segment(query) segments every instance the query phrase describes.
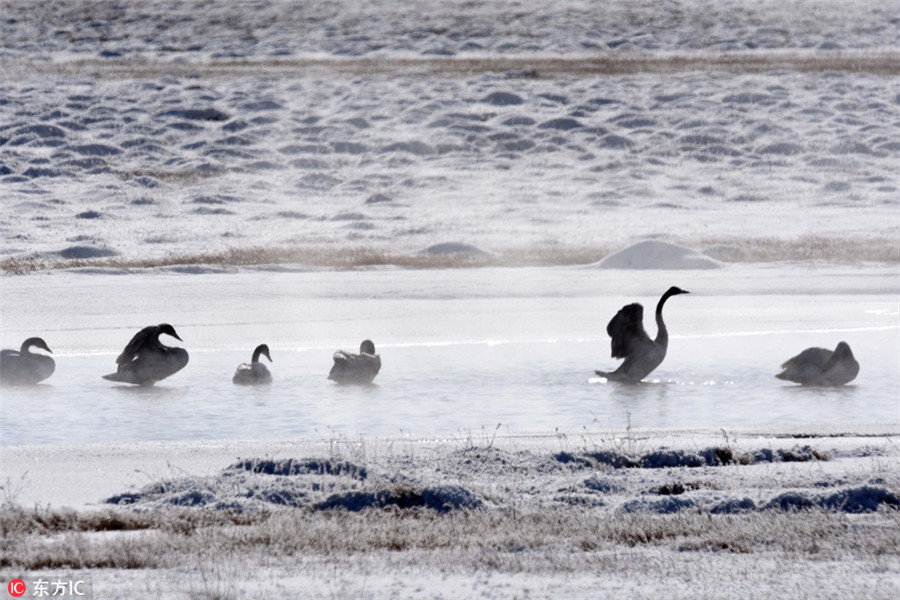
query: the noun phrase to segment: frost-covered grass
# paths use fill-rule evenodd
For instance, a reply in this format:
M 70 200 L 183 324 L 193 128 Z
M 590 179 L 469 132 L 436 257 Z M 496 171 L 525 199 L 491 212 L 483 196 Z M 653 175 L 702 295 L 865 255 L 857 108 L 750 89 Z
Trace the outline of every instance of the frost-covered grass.
M 182 508 L 146 513 L 130 513 L 112 509 L 84 512 L 7 506 L 0 510 L 4 569 L 98 569 L 172 568 L 203 554 L 228 556 L 250 565 L 269 559 L 287 560 L 299 555 L 346 556 L 385 551 L 409 553 L 409 559 L 437 568 L 452 555 L 456 566 L 473 570 L 492 568 L 516 572 L 591 568 L 605 552 L 652 548 L 669 552 L 725 552 L 745 554 L 781 553 L 793 560 L 843 560 L 898 563 L 900 551 L 896 541 L 900 526 L 900 511 L 886 509 L 860 517 L 829 510 L 819 510 L 716 515 L 696 510 L 672 515 L 642 514 L 598 515 L 596 510 L 584 506 L 530 509 L 464 510 L 443 514 L 427 509 L 371 509 L 355 512 L 294 509 L 244 514 L 226 511 L 199 511 Z
M 97 597 L 230 598 L 295 596 L 383 598 L 398 593 L 414 598 L 497 597 L 589 598 L 600 592 L 642 598 L 664 591 L 672 598 L 756 598 L 786 594 L 794 597 L 891 598 L 900 586 L 900 504 L 896 446 L 891 435 L 806 435 L 799 446 L 793 437 L 697 433 L 686 436 L 629 429 L 625 431 L 587 431 L 536 437 L 507 436 L 488 428 L 448 441 L 340 439 L 278 445 L 277 457 L 228 459 L 220 448 L 190 445 L 128 448 L 127 472 L 158 473 L 150 484 L 117 488 L 122 492 L 77 510 L 44 502 L 27 508 L 22 500 L 37 474 L 3 484 L 0 512 L 0 574 L 57 573 L 91 574 Z M 167 474 L 148 469 L 143 463 L 159 451 L 168 459 Z M 120 454 L 127 449 L 95 447 L 93 454 Z M 213 456 L 218 466 L 197 467 Z M 209 455 L 192 466 L 186 458 Z M 121 480 L 112 468 L 104 477 Z M 242 444 L 243 451 L 263 446 Z
M 262 587 L 265 570 L 302 571 L 312 564 L 336 572 L 332 584 L 359 585 L 361 569 L 397 575 L 409 568 L 427 577 L 519 575 L 526 579 L 592 576 L 607 584 L 624 573 L 639 580 L 658 581 L 662 563 L 677 571 L 695 559 L 712 564 L 706 574 L 692 574 L 708 592 L 723 568 L 741 567 L 741 580 L 770 576 L 768 564 L 828 566 L 840 574 L 822 584 L 862 593 L 875 577 L 889 591 L 900 581 L 900 500 L 897 495 L 896 452 L 889 439 L 833 439 L 834 449 L 825 438 L 812 439 L 816 447 L 791 445 L 791 440 L 747 441 L 706 447 L 683 441 L 659 447 L 643 433 L 584 438 L 581 444 L 559 437 L 560 451 L 527 449 L 484 430 L 465 439 L 438 445 L 422 443 L 395 448 L 393 443 L 333 442 L 329 458 L 242 459 L 205 478 L 175 470 L 176 475 L 106 499 L 107 507 L 76 510 L 19 504 L 17 486 L 6 483 L 0 517 L 1 569 L 6 573 L 70 570 L 113 574 L 127 569 L 164 574 L 190 566 L 197 595 L 210 584 L 238 589 L 249 580 Z M 798 574 L 787 583 L 813 584 L 808 575 Z M 861 578 L 844 580 L 851 571 Z
M 482 266 L 533 266 L 583 264 L 593 262 L 603 257 L 609 250 L 596 248 L 556 249 L 518 248 L 495 252 L 415 253 L 411 254 L 390 252 L 368 247 L 348 248 L 254 247 L 250 248 L 232 248 L 222 252 L 203 254 L 171 254 L 160 258 L 134 259 L 125 257 L 70 259 L 55 257 L 12 257 L 0 261 L 0 269 L 11 274 L 21 274 L 54 269 L 79 268 L 136 269 L 186 265 L 255 266 L 275 264 L 295 264 L 342 269 L 391 265 L 409 268 L 462 268 Z

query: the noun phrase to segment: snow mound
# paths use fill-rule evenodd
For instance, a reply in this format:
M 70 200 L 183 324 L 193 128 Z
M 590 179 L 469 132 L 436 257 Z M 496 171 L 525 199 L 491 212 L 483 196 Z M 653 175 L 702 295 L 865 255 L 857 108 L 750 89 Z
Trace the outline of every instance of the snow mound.
M 257 458 L 240 460 L 212 476 L 164 480 L 146 486 L 139 490 L 117 494 L 106 499 L 104 503 L 146 510 L 180 507 L 241 511 L 271 509 L 275 507 L 301 507 L 319 510 L 341 509 L 355 512 L 370 508 L 422 508 L 442 512 L 460 509 L 479 509 L 484 503 L 476 494 L 459 485 L 439 482 L 417 485 L 406 482 L 400 485 L 392 478 L 381 476 L 370 482 L 367 468 L 344 460 L 311 458 L 274 460 Z
M 384 489 L 371 492 L 359 492 L 355 491 L 331 496 L 326 500 L 315 507 L 322 510 L 341 509 L 355 512 L 370 508 L 384 508 L 392 505 L 401 508 L 428 508 L 442 513 L 458 509 L 474 509 L 482 507 L 482 501 L 470 491 L 458 485 L 440 485 L 419 490 L 407 489 Z
M 592 266 L 605 269 L 654 269 L 677 270 L 700 269 L 714 269 L 721 268 L 722 264 L 707 256 L 689 248 L 674 244 L 660 241 L 649 240 L 636 243 L 604 258 Z
M 624 512 L 639 512 L 661 514 L 673 514 L 685 509 L 694 509 L 707 510 L 713 514 L 736 514 L 754 511 L 776 510 L 789 511 L 813 510 L 818 509 L 855 514 L 876 512 L 883 506 L 890 509 L 900 509 L 900 497 L 883 487 L 867 485 L 842 489 L 830 494 L 822 494 L 805 490 L 794 490 L 782 493 L 759 505 L 747 497 L 735 497 L 711 501 L 702 494 L 693 494 L 689 496 L 683 490 L 660 499 L 637 498 L 624 502 L 619 508 Z
M 498 91 L 490 94 L 482 100 L 482 102 L 496 106 L 506 106 L 519 105 L 524 102 L 522 98 L 514 93 Z
M 594 468 L 603 467 L 615 469 L 660 469 L 686 467 L 690 468 L 722 466 L 732 464 L 749 465 L 759 463 L 782 462 L 806 462 L 820 460 L 828 460 L 829 456 L 808 446 L 799 446 L 791 449 L 773 449 L 765 448 L 756 451 L 736 453 L 728 447 L 709 447 L 696 452 L 684 450 L 658 449 L 642 455 L 633 455 L 611 450 L 577 453 L 563 451 L 552 455 L 559 462 L 574 468 Z
M 773 498 L 762 508 L 767 509 L 792 510 L 805 510 L 815 508 L 820 508 L 849 513 L 855 513 L 876 512 L 881 505 L 893 508 L 900 508 L 900 497 L 883 487 L 871 486 L 867 485 L 840 490 L 831 494 L 817 495 L 801 491 L 788 491 Z
M 346 476 L 360 480 L 365 480 L 367 476 L 367 471 L 365 467 L 361 467 L 347 461 L 331 459 L 285 459 L 281 460 L 261 459 L 249 459 L 237 462 L 226 469 L 226 472 L 247 471 L 260 474 L 290 476 L 305 474 L 314 474 L 340 476 Z
M 116 251 L 106 248 L 100 248 L 85 246 L 71 246 L 57 252 L 58 255 L 64 259 L 77 260 L 112 257 L 118 255 Z
M 477 247 L 467 244 L 459 242 L 447 242 L 431 245 L 418 253 L 435 256 L 439 256 L 461 254 L 477 256 L 487 255 L 487 252 Z

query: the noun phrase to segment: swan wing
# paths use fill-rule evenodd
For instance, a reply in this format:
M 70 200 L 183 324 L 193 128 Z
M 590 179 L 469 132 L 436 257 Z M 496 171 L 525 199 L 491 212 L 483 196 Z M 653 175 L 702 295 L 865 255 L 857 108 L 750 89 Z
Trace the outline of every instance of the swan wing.
M 370 383 L 378 373 L 381 367 L 380 356 L 367 354 L 353 354 L 338 350 L 334 355 L 334 364 L 329 374 L 328 378 L 340 383 Z
M 116 362 L 119 365 L 126 364 L 134 360 L 147 348 L 153 343 L 157 343 L 159 332 L 159 326 L 148 326 L 138 332 L 130 341 L 126 346 L 122 353 L 117 357 Z
M 808 348 L 785 362 L 781 366 L 783 372 L 776 374 L 777 378 L 803 384 L 813 382 L 822 376 L 825 366 L 832 357 L 832 351 L 824 348 Z
M 244 363 L 239 365 L 232 379 L 233 383 L 242 385 L 255 384 L 270 383 L 272 380 L 271 374 L 264 364 L 256 362 L 251 364 Z
M 624 358 L 633 354 L 636 349 L 652 342 L 643 327 L 643 308 L 641 304 L 634 303 L 621 308 L 607 325 L 607 332 L 611 338 L 612 358 Z
M 833 351 L 823 348 L 808 348 L 785 362 L 781 366 L 782 369 L 802 369 L 807 370 L 811 369 L 821 371 L 832 357 Z

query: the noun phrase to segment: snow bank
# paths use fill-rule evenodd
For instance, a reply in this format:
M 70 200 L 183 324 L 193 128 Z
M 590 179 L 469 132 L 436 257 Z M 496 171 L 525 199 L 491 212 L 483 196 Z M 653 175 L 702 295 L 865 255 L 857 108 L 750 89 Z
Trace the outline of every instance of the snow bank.
M 395 481 L 383 476 L 364 486 L 368 473 L 367 468 L 344 460 L 308 458 L 303 459 L 246 459 L 231 465 L 218 474 L 208 477 L 165 480 L 145 486 L 137 491 L 116 494 L 104 500 L 106 504 L 129 507 L 140 510 L 162 509 L 166 507 L 195 507 L 235 511 L 258 510 L 280 506 L 313 508 L 319 510 L 343 509 L 351 511 L 392 506 L 399 508 L 424 508 L 442 512 L 464 508 L 481 508 L 483 500 L 461 485 L 445 485 L 417 486 Z
M 475 257 L 488 255 L 488 253 L 480 248 L 472 245 L 460 242 L 445 242 L 431 245 L 421 250 L 420 254 L 435 256 L 462 255 Z
M 805 446 L 771 444 L 759 447 L 723 445 L 689 449 L 679 439 L 676 447 L 664 445 L 638 453 L 612 448 L 591 450 L 546 452 L 539 447 L 511 450 L 493 446 L 458 449 L 441 443 L 417 458 L 390 454 L 351 460 L 337 457 L 243 459 L 207 476 L 169 478 L 106 498 L 104 503 L 141 511 L 180 507 L 244 512 L 300 506 L 312 510 L 421 509 L 439 512 L 531 506 L 586 506 L 612 512 L 669 514 L 688 509 L 703 510 L 713 514 L 735 514 L 755 511 L 816 509 L 860 513 L 900 507 L 900 488 L 895 477 L 875 476 L 844 467 L 875 455 L 886 461 L 898 460 L 897 453 L 843 440 L 840 448 L 823 449 L 824 439 Z M 771 488 L 770 465 L 795 464 L 803 476 L 783 479 L 783 491 Z M 410 447 L 417 455 L 423 448 Z
M 696 269 L 715 269 L 723 267 L 721 263 L 695 250 L 667 242 L 649 240 L 639 242 L 606 257 L 593 265 L 598 268 L 607 269 L 654 269 L 673 270 Z

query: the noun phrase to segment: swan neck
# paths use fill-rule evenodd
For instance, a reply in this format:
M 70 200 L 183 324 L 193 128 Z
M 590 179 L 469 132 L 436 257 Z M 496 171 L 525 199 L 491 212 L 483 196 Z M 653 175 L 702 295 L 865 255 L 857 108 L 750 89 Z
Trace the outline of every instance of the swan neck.
M 666 326 L 663 319 L 662 313 L 663 307 L 666 301 L 671 295 L 670 293 L 666 292 L 658 302 L 655 313 L 655 317 L 658 328 L 658 333 L 656 339 L 656 343 L 661 345 L 666 346 L 668 341 L 668 334 Z

